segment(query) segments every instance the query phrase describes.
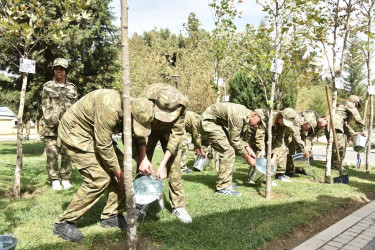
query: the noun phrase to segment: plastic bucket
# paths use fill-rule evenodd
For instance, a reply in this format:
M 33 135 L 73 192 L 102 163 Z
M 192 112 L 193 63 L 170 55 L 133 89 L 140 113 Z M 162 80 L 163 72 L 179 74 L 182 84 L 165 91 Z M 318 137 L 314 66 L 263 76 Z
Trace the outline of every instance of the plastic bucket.
M 134 181 L 133 186 L 135 194 L 135 203 L 142 205 L 148 205 L 151 210 L 160 212 L 164 207 L 164 202 L 162 193 L 163 189 L 163 183 L 161 180 L 157 180 L 155 176 L 146 177 L 148 176 L 142 176 Z
M 364 136 L 360 135 L 362 134 L 358 134 L 354 136 L 353 143 L 354 145 L 353 149 L 357 152 L 364 152 L 366 149 L 367 144 L 368 140 L 368 138 Z
M 193 168 L 199 171 L 204 171 L 205 168 L 208 164 L 209 166 L 209 161 L 210 161 L 208 157 L 204 158 L 199 154 L 198 154 L 195 162 Z
M 295 167 L 297 168 L 297 167 L 301 168 L 308 167 L 310 165 L 309 160 L 309 159 L 304 157 L 304 153 L 298 153 L 293 155 L 292 156 L 293 162 Z
M 18 242 L 17 238 L 13 237 L 9 235 L 9 236 L 4 235 L 0 235 L 0 250 L 8 250 L 15 249 Z
M 250 169 L 248 177 L 249 177 L 249 183 L 254 184 L 258 184 L 263 182 L 266 178 L 267 164 L 267 160 L 264 158 L 257 158 L 255 167 Z M 271 165 L 271 174 L 272 176 L 275 172 L 275 169 L 273 165 Z

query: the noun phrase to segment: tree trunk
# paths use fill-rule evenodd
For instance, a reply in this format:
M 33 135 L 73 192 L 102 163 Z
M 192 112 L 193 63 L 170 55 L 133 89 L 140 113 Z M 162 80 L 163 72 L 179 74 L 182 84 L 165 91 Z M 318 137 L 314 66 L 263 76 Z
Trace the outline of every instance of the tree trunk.
M 373 0 L 370 3 L 370 7 L 368 11 L 368 35 L 367 40 L 368 38 L 367 58 L 368 78 L 368 86 L 372 86 L 371 72 L 372 70 L 371 64 L 372 62 L 372 49 L 370 45 L 372 41 L 370 34 L 372 35 L 372 14 L 374 2 Z M 373 110 L 374 106 L 373 101 L 373 95 L 371 95 L 370 98 L 370 115 L 368 131 L 368 143 L 366 153 L 366 161 L 365 166 L 366 172 L 370 172 L 370 167 L 369 165 L 370 161 L 369 156 L 370 158 L 371 148 L 371 139 L 372 135 L 373 119 L 374 112 Z
M 137 222 L 135 201 L 132 178 L 132 141 L 131 118 L 131 113 L 130 106 L 131 108 L 130 95 L 130 75 L 129 52 L 128 29 L 128 7 L 127 0 L 121 0 L 121 47 L 122 69 L 123 100 L 123 119 L 124 123 L 123 127 L 124 143 L 124 171 L 127 215 L 127 249 L 137 249 Z
M 215 72 L 215 78 L 217 82 L 216 83 L 218 90 L 217 94 L 218 94 L 217 98 L 216 103 L 220 103 L 220 96 L 221 98 L 219 83 L 219 61 L 218 57 L 215 57 L 215 64 L 214 68 Z M 213 154 L 215 158 L 215 168 L 218 173 L 220 169 L 219 154 L 217 151 L 212 148 Z
M 17 117 L 17 156 L 15 172 L 14 177 L 13 194 L 16 199 L 20 198 L 21 194 L 21 173 L 23 164 L 22 159 L 22 141 L 23 127 L 22 116 L 23 118 L 24 104 L 26 91 L 27 81 L 27 73 L 23 73 L 23 79 L 21 92 L 20 94 L 20 98 L 19 109 Z
M 275 95 L 275 89 L 278 83 L 278 75 L 275 71 L 273 82 L 272 80 L 271 93 L 269 111 L 269 116 L 267 132 L 268 136 L 267 153 L 267 158 L 266 181 L 266 186 L 265 195 L 266 199 L 270 199 L 271 198 L 272 190 L 272 178 L 271 171 L 272 149 L 272 136 L 273 114 L 273 110 Z M 278 52 L 280 48 L 279 33 L 278 21 L 279 7 L 277 0 L 276 3 L 276 11 L 274 21 L 275 19 L 275 58 L 279 57 L 278 56 Z M 274 166 L 276 172 L 276 166 Z

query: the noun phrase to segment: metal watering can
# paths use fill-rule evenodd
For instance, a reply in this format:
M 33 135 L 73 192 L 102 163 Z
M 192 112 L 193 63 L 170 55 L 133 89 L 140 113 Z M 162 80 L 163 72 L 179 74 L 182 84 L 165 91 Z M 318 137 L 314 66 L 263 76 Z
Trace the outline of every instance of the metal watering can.
M 259 184 L 266 180 L 267 163 L 267 159 L 258 157 L 256 161 L 255 167 L 251 167 L 248 174 L 248 180 L 250 184 Z M 275 169 L 273 165 L 271 165 L 271 174 L 272 176 L 275 172 Z
M 10 250 L 15 249 L 18 242 L 17 238 L 13 237 L 10 233 L 9 235 L 0 235 L 0 250 Z
M 308 158 L 306 158 L 304 157 L 304 153 L 298 153 L 293 155 L 292 154 L 292 159 L 295 167 L 306 168 L 304 167 L 309 167 L 311 171 L 315 181 L 319 180 L 318 179 L 317 175 L 314 169 L 311 165 L 311 162 L 314 160 L 312 156 Z M 310 175 L 312 174 L 308 173 L 306 174 Z
M 137 207 L 141 209 L 141 213 L 144 217 L 150 207 L 151 212 L 157 213 L 161 211 L 164 207 L 163 192 L 163 183 L 161 180 L 157 180 L 155 176 L 151 175 L 151 177 L 143 176 L 139 178 L 134 181 L 133 186 L 135 194 L 135 202 Z
M 201 154 L 198 154 L 195 162 L 193 166 L 193 168 L 199 171 L 204 171 L 205 168 L 208 164 L 209 166 L 210 159 L 208 157 L 204 158 L 203 158 Z

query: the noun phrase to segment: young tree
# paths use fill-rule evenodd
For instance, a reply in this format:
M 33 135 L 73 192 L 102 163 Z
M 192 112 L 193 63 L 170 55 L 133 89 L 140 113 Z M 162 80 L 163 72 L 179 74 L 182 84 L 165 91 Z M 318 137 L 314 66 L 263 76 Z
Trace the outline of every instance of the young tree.
M 33 1 L 7 0 L 1 0 L 0 30 L 1 44 L 2 49 L 6 51 L 14 51 L 20 58 L 29 59 L 36 55 L 32 53 L 36 46 L 40 41 L 57 40 L 65 34 L 60 30 L 73 20 L 79 21 L 83 18 L 88 18 L 85 12 L 77 13 L 76 10 L 77 5 L 86 6 L 90 1 L 81 1 L 77 0 L 73 1 L 58 1 L 52 0 L 43 2 Z M 28 73 L 22 73 L 22 85 L 20 95 L 19 108 L 17 118 L 17 158 L 14 181 L 13 193 L 16 198 L 20 197 L 21 176 L 22 164 L 22 139 L 24 103 L 28 78 Z M 51 15 L 56 12 L 61 13 L 61 17 L 57 19 L 51 19 Z M 0 60 L 7 61 L 5 52 Z M 17 59 L 10 62 L 17 66 Z
M 320 49 L 321 53 L 325 57 L 331 81 L 333 91 L 332 98 L 332 105 L 333 113 L 335 113 L 338 95 L 335 83 L 338 80 L 342 79 L 342 73 L 344 68 L 348 43 L 349 34 L 353 31 L 353 27 L 355 27 L 356 23 L 353 19 L 355 8 L 358 2 L 350 0 L 314 0 L 310 1 L 306 1 L 305 6 L 303 9 L 305 12 L 304 16 L 297 21 L 301 24 L 305 24 L 305 36 L 318 45 L 315 49 Z M 331 183 L 331 163 L 332 151 L 333 133 L 331 129 L 329 142 L 327 146 L 327 158 L 325 180 L 327 183 Z
M 127 249 L 137 249 L 137 221 L 135 199 L 132 178 L 132 141 L 131 116 L 130 85 L 130 73 L 129 52 L 128 29 L 128 7 L 127 0 L 121 0 L 121 48 L 122 70 L 123 114 L 123 118 L 124 152 L 124 181 L 126 189 L 127 224 Z

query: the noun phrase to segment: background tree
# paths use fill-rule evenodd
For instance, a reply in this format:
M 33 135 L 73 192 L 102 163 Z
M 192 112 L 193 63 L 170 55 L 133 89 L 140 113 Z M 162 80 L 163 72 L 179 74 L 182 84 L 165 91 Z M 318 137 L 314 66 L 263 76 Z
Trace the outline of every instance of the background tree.
M 1 54 L 1 62 L 7 61 L 17 67 L 20 58 L 29 59 L 34 59 L 38 56 L 39 52 L 34 50 L 36 45 L 41 41 L 59 40 L 64 34 L 62 28 L 72 21 L 79 21 L 89 16 L 83 10 L 79 15 L 75 8 L 78 6 L 85 7 L 90 1 L 46 1 L 46 2 L 10 0 L 1 0 L 0 30 L 1 44 L 1 48 L 4 53 Z M 28 81 L 28 73 L 22 73 L 22 83 L 17 120 L 17 158 L 13 190 L 13 193 L 16 198 L 20 198 L 20 186 L 22 163 L 22 138 L 24 105 L 27 85 Z M 52 19 L 53 13 L 61 13 L 60 18 Z M 7 58 L 7 52 L 13 51 L 13 57 Z

